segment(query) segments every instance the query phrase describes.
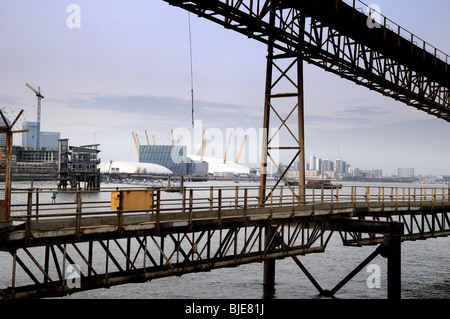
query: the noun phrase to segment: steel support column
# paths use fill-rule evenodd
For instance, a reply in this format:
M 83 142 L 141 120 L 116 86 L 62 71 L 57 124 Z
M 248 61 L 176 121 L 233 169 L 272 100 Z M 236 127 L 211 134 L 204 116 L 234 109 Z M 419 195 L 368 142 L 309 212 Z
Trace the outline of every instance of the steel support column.
M 299 146 L 300 152 L 298 156 L 299 164 L 299 170 L 298 168 L 299 175 L 298 179 L 299 183 L 299 195 L 303 203 L 306 201 L 305 176 L 306 165 L 305 160 L 305 144 L 304 121 L 304 80 L 303 65 L 304 63 L 302 54 L 303 50 L 300 46 L 298 50 L 299 56 L 297 61 L 298 91 L 298 136 Z M 300 31 L 304 32 L 305 24 L 305 17 L 302 13 L 301 18 L 301 22 Z
M 271 295 L 275 289 L 275 259 L 264 260 L 263 273 L 263 277 L 264 295 Z M 269 225 L 265 227 L 265 251 L 268 250 L 275 231 L 276 233 L 276 228 Z
M 13 136 L 11 130 L 8 128 L 5 133 L 6 137 L 5 163 L 4 165 L 5 171 L 4 197 L 2 204 L 3 207 L 0 208 L 0 221 L 9 221 L 10 217 L 11 205 L 11 200 L 12 170 L 12 152 Z M 0 154 L 0 158 L 3 156 Z
M 303 68 L 302 47 L 303 43 L 300 43 L 296 54 L 286 54 L 282 52 L 275 53 L 276 48 L 273 39 L 269 35 L 266 74 L 265 101 L 264 107 L 263 134 L 261 165 L 260 192 L 260 205 L 264 205 L 267 199 L 281 181 L 285 181 L 294 195 L 298 195 L 300 202 L 305 200 L 305 180 L 304 105 Z M 288 32 L 304 37 L 305 17 L 295 10 L 287 12 L 278 12 L 270 10 L 269 24 L 273 26 L 279 19 L 284 21 Z M 293 165 L 298 160 L 298 192 L 289 185 L 286 174 Z M 271 189 L 267 189 L 266 181 L 268 164 L 272 164 L 278 176 L 276 183 Z M 270 123 L 272 115 L 280 121 L 277 128 Z M 290 160 L 284 168 L 280 165 L 282 160 Z M 300 16 L 300 23 L 296 20 Z M 296 116 L 298 121 L 293 120 Z
M 350 219 L 341 219 L 332 222 L 331 228 L 335 230 L 347 232 L 363 232 L 375 234 L 383 234 L 385 239 L 375 253 L 379 252 L 381 256 L 387 259 L 387 285 L 388 299 L 401 299 L 401 239 L 404 233 L 404 224 L 400 222 L 388 221 L 374 221 Z M 373 254 L 367 261 L 374 256 Z
M 387 267 L 387 283 L 388 299 L 401 299 L 401 236 L 403 233 L 403 227 L 401 227 L 397 224 L 391 224 L 389 235 L 387 241 L 386 249 Z
M 267 51 L 266 78 L 264 108 L 263 126 L 262 149 L 261 162 L 260 185 L 259 201 L 260 205 L 263 205 L 265 201 L 266 188 L 268 151 L 269 137 L 270 113 L 270 107 L 272 87 L 272 76 L 273 54 L 274 49 L 273 44 L 273 40 L 270 36 Z M 274 14 L 271 10 L 269 23 L 272 25 L 274 24 Z
M 13 133 L 20 133 L 28 131 L 26 130 L 14 131 L 12 130 L 14 126 L 20 117 L 23 112 L 23 110 L 20 111 L 12 123 L 11 124 L 0 109 L 0 115 L 4 122 L 4 126 L 0 126 L 0 133 L 4 133 L 6 136 L 5 161 L 3 164 L 3 155 L 1 150 L 0 155 L 0 172 L 4 171 L 5 178 L 4 191 L 4 196 L 3 201 L 0 197 L 0 222 L 5 222 L 9 223 L 11 207 L 11 196 L 12 174 L 12 159 L 13 137 Z

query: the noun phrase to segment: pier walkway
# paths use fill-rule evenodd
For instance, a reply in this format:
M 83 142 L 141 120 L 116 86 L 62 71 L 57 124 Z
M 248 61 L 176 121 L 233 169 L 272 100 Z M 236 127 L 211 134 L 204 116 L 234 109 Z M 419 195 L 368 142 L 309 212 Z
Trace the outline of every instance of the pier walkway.
M 270 287 L 274 278 L 276 259 L 291 257 L 309 277 L 297 256 L 312 253 L 324 252 L 328 241 L 333 233 L 340 233 L 344 245 L 377 245 L 376 250 L 360 267 L 380 254 L 388 259 L 388 270 L 390 298 L 400 294 L 400 241 L 450 235 L 450 202 L 447 188 L 339 187 L 328 189 L 307 189 L 303 198 L 286 190 L 296 188 L 285 185 L 272 190 L 263 206 L 258 199 L 259 187 L 246 186 L 226 187 L 193 187 L 178 189 L 142 188 L 102 189 L 98 192 L 68 191 L 55 194 L 53 189 L 25 189 L 12 191 L 11 221 L 0 229 L 0 250 L 9 252 L 12 260 L 8 265 L 11 278 L 1 283 L 0 294 L 6 298 L 53 296 L 125 283 L 146 281 L 157 278 L 256 262 L 265 262 L 263 284 Z M 322 294 L 334 295 L 345 282 L 330 291 L 322 289 L 311 276 L 311 281 Z M 23 203 L 15 204 L 21 198 Z

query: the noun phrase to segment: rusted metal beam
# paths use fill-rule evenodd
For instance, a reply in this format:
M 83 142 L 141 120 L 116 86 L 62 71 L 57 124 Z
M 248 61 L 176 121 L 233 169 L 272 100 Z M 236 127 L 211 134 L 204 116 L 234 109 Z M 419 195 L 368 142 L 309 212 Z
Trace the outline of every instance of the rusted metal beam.
M 263 284 L 265 293 L 269 293 L 275 289 L 275 259 L 270 259 L 265 261 L 264 260 L 263 273 Z M 266 252 L 270 249 L 273 238 L 275 238 L 276 231 L 276 227 L 270 226 L 265 227 L 264 245 L 265 247 L 265 255 L 267 254 Z
M 12 153 L 13 133 L 11 132 L 11 128 L 8 127 L 6 130 L 0 130 L 0 133 L 4 132 L 6 137 L 5 158 L 5 175 L 4 192 L 4 196 L 3 201 L 0 201 L 0 205 L 3 207 L 0 210 L 0 221 L 7 221 L 10 219 L 11 207 L 11 194 L 12 172 Z M 1 160 L 2 154 L 0 154 L 0 162 Z M 3 115 L 0 110 L 1 115 Z
M 336 221 L 333 221 L 331 226 L 329 227 L 335 230 L 356 232 L 375 233 L 382 234 L 386 237 L 383 242 L 376 251 L 372 254 L 331 291 L 332 295 L 339 289 L 379 253 L 384 257 L 387 258 L 388 278 L 388 299 L 401 299 L 401 240 L 403 233 L 404 235 L 403 223 L 390 221 L 373 221 L 349 219 L 340 219 Z
M 332 290 L 323 289 L 296 256 L 292 256 L 293 259 L 320 293 L 325 296 L 333 296 L 347 283 L 377 256 L 381 255 L 387 259 L 388 271 L 388 299 L 401 299 L 401 236 L 403 233 L 403 224 L 396 222 L 387 222 L 371 221 L 348 219 L 340 219 L 331 222 L 329 226 L 332 230 L 345 231 L 372 232 L 385 234 L 384 242 L 379 245 L 376 250 L 372 253 L 335 286 Z
M 383 234 L 395 234 L 400 236 L 404 234 L 403 227 L 403 223 L 399 222 L 377 221 L 369 220 L 365 220 L 346 218 L 340 218 L 328 221 L 327 222 L 329 223 L 328 227 L 333 230 L 339 231 L 356 232 L 372 233 Z
M 261 14 L 255 8 L 262 6 L 262 2 L 255 6 L 245 5 L 233 7 L 226 0 L 163 0 L 172 5 L 178 6 L 200 16 L 273 47 L 287 55 L 298 56 L 302 53 L 305 61 L 353 82 L 364 86 L 439 118 L 450 121 L 449 55 L 436 49 L 430 53 L 429 44 L 399 26 L 398 31 L 387 29 L 386 18 L 380 28 L 370 28 L 367 24 L 368 16 L 342 1 L 311 0 L 307 1 L 279 1 Z M 305 14 L 310 26 L 306 28 L 306 37 L 302 37 L 292 26 L 300 24 L 298 15 L 288 15 L 294 11 Z M 406 38 L 400 34 L 401 29 L 407 33 Z M 414 41 L 421 41 L 423 45 L 416 45 Z M 299 46 L 300 41 L 304 43 L 303 47 Z M 298 52 L 300 47 L 304 52 Z M 274 23 L 269 19 L 275 18 Z
M 365 267 L 377 256 L 382 252 L 384 248 L 383 244 L 380 244 L 374 252 L 372 253 L 362 262 L 353 270 L 340 282 L 330 291 L 324 291 L 323 295 L 333 296 L 335 295 L 338 290 L 339 290 L 347 283 L 358 273 Z
M 238 234 L 242 234 L 243 229 L 230 229 L 222 239 L 222 242 L 212 255 L 208 251 L 214 238 L 214 232 L 200 232 L 196 240 L 193 233 L 191 239 L 189 234 L 185 234 L 174 247 L 166 247 L 161 243 L 157 243 L 154 238 L 150 236 L 158 250 L 151 252 L 146 248 L 137 250 L 143 255 L 150 254 L 154 259 L 158 255 L 162 255 L 165 261 L 148 266 L 138 267 L 137 263 L 133 261 L 134 266 L 127 270 L 123 263 L 127 264 L 130 260 L 128 253 L 125 261 L 114 254 L 108 243 L 99 242 L 107 256 L 106 262 L 94 269 L 92 263 L 83 258 L 87 265 L 92 268 L 93 276 L 80 273 L 80 286 L 72 289 L 59 277 L 40 282 L 19 258 L 19 262 L 35 281 L 33 285 L 16 286 L 14 292 L 14 298 L 29 297 L 55 296 L 85 290 L 111 286 L 131 282 L 142 282 L 157 278 L 213 269 L 269 260 L 300 254 L 319 252 L 323 252 L 323 247 L 309 247 L 295 246 L 287 251 L 282 251 L 271 244 L 265 251 L 263 246 L 255 246 L 250 244 L 254 239 L 248 238 L 249 243 L 246 247 L 254 247 L 247 251 L 237 251 L 236 242 Z M 190 249 L 189 253 L 181 253 L 185 257 L 175 262 L 171 262 L 181 250 L 179 247 L 184 244 Z M 66 249 L 57 244 L 63 256 L 73 265 L 74 260 L 68 256 Z M 118 270 L 113 272 L 108 266 L 108 260 L 112 260 Z M 206 243 L 203 249 L 199 249 L 201 242 L 207 233 Z M 5 294 L 11 294 L 11 288 L 6 288 Z M 76 252 L 81 252 L 81 246 L 77 246 Z M 202 258 L 191 258 L 195 254 Z M 136 238 L 141 245 L 143 241 L 139 238 Z M 265 236 L 260 231 L 258 236 Z M 36 254 L 33 258 L 37 257 L 41 254 Z M 119 254 L 125 252 L 120 250 Z M 84 256 L 83 252 L 80 257 Z
M 307 277 L 316 288 L 319 292 L 321 295 L 325 295 L 325 291 L 315 279 L 307 269 L 301 262 L 297 256 L 292 256 L 291 258 L 293 259 Z
M 401 236 L 404 232 L 399 232 L 397 225 L 393 224 L 391 226 L 391 230 L 388 235 L 387 239 L 385 243 L 386 248 L 384 257 L 388 258 L 387 259 L 387 263 L 388 299 L 401 299 Z
M 4 133 L 6 138 L 5 151 L 5 163 L 3 163 L 3 155 L 0 151 L 0 162 L 1 166 L 0 169 L 3 170 L 4 169 L 5 180 L 4 187 L 4 196 L 3 200 L 0 200 L 0 222 L 9 221 L 10 219 L 11 210 L 12 168 L 12 160 L 13 138 L 14 131 L 12 131 L 14 126 L 24 111 L 22 109 L 10 125 L 9 122 L 1 110 L 0 111 L 0 115 L 2 118 L 5 126 L 0 127 L 0 134 Z M 16 131 L 19 132 L 24 132 L 22 131 Z

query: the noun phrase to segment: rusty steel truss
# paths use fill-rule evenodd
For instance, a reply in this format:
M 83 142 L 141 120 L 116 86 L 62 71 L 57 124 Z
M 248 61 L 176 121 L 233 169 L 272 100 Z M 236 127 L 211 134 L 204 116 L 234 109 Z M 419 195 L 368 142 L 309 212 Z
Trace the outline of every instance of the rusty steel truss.
M 311 229 L 308 221 L 294 223 L 280 223 L 272 228 L 265 225 L 248 226 L 224 224 L 224 228 L 204 227 L 201 222 L 194 222 L 194 229 L 176 231 L 162 228 L 157 233 L 146 231 L 129 233 L 121 238 L 114 236 L 108 238 L 79 242 L 54 240 L 51 244 L 35 247 L 25 247 L 9 250 L 12 257 L 11 284 L 7 289 L 0 290 L 0 294 L 5 298 L 23 298 L 65 295 L 76 292 L 98 288 L 103 288 L 133 282 L 145 282 L 157 278 L 211 270 L 226 267 L 234 267 L 244 264 L 304 254 L 324 251 L 324 222 L 311 223 Z
M 269 48 L 269 57 L 273 50 L 278 50 L 280 57 L 296 57 L 352 81 L 450 122 L 450 83 L 449 56 L 385 17 L 378 14 L 380 20 L 373 23 L 372 18 L 360 11 L 367 7 L 359 1 L 325 0 L 307 0 L 301 1 L 287 0 L 163 0 L 170 4 L 187 10 L 246 36 L 268 44 Z
M 95 203 L 82 200 L 82 191 L 76 191 L 74 196 L 68 195 L 69 202 L 36 205 L 35 198 L 45 197 L 45 190 L 31 189 L 25 191 L 27 200 L 22 205 L 25 215 L 14 206 L 14 226 L 0 229 L 0 248 L 3 263 L 0 298 L 50 297 L 133 282 L 144 282 L 158 278 L 259 262 L 264 262 L 263 283 L 269 294 L 275 283 L 275 259 L 292 258 L 322 295 L 333 295 L 374 257 L 380 255 L 388 259 L 388 298 L 400 297 L 400 241 L 422 239 L 450 235 L 450 203 L 447 189 L 358 188 L 327 190 L 323 189 L 309 190 L 303 203 L 280 187 L 270 197 L 270 204 L 261 206 L 258 200 L 259 187 L 205 188 L 186 189 L 181 197 L 168 200 L 161 189 L 153 189 L 154 199 L 151 211 L 111 209 L 108 203 Z M 331 290 L 323 289 L 304 266 L 298 255 L 324 252 L 333 233 L 338 233 L 344 245 L 378 245 L 373 253 Z M 122 196 L 130 191 L 113 189 L 111 197 Z
M 225 224 L 223 229 L 214 228 L 206 229 L 201 223 L 197 223 L 199 230 L 181 231 L 161 230 L 165 233 L 136 235 L 136 231 L 132 237 L 101 239 L 87 241 L 59 240 L 53 239 L 53 243 L 44 246 L 26 247 L 9 250 L 12 260 L 11 285 L 0 291 L 2 298 L 22 298 L 59 296 L 99 288 L 105 288 L 130 282 L 145 282 L 162 277 L 177 276 L 193 272 L 201 272 L 226 267 L 236 267 L 243 264 L 265 261 L 263 285 L 269 289 L 273 289 L 275 273 L 275 260 L 290 257 L 295 261 L 317 288 L 317 283 L 300 261 L 298 255 L 323 252 L 332 233 L 325 231 L 340 229 L 341 224 L 332 223 L 327 217 L 305 219 L 300 222 L 291 221 L 272 223 L 260 223 L 256 226 L 233 226 Z M 372 258 L 390 246 L 384 237 Z M 318 287 L 320 294 L 333 295 L 338 289 L 328 291 Z M 392 233 L 388 240 L 398 238 L 398 247 L 400 237 Z M 367 228 L 378 233 L 373 227 L 373 223 L 369 223 Z M 390 229 L 391 226 L 380 224 L 383 229 Z M 388 258 L 399 259 L 397 254 Z

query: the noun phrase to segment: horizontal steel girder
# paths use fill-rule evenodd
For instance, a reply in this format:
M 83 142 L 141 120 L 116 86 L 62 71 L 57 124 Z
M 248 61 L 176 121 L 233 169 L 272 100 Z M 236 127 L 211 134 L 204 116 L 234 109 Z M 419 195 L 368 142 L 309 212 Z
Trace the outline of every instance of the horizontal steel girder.
M 317 0 L 293 1 L 288 0 L 270 1 L 256 0 L 252 1 L 208 0 L 163 0 L 172 5 L 180 7 L 228 28 L 267 44 L 273 39 L 273 47 L 283 55 L 299 56 L 306 61 L 328 71 L 442 119 L 450 122 L 450 74 L 448 56 L 438 57 L 437 50 L 433 53 L 415 44 L 414 35 L 410 35 L 412 39 L 406 39 L 398 32 L 383 25 L 378 28 L 369 28 L 367 24 L 368 17 L 343 1 Z M 305 30 L 298 30 L 302 14 L 307 22 Z M 275 11 L 276 18 L 273 24 L 269 23 L 270 9 Z

